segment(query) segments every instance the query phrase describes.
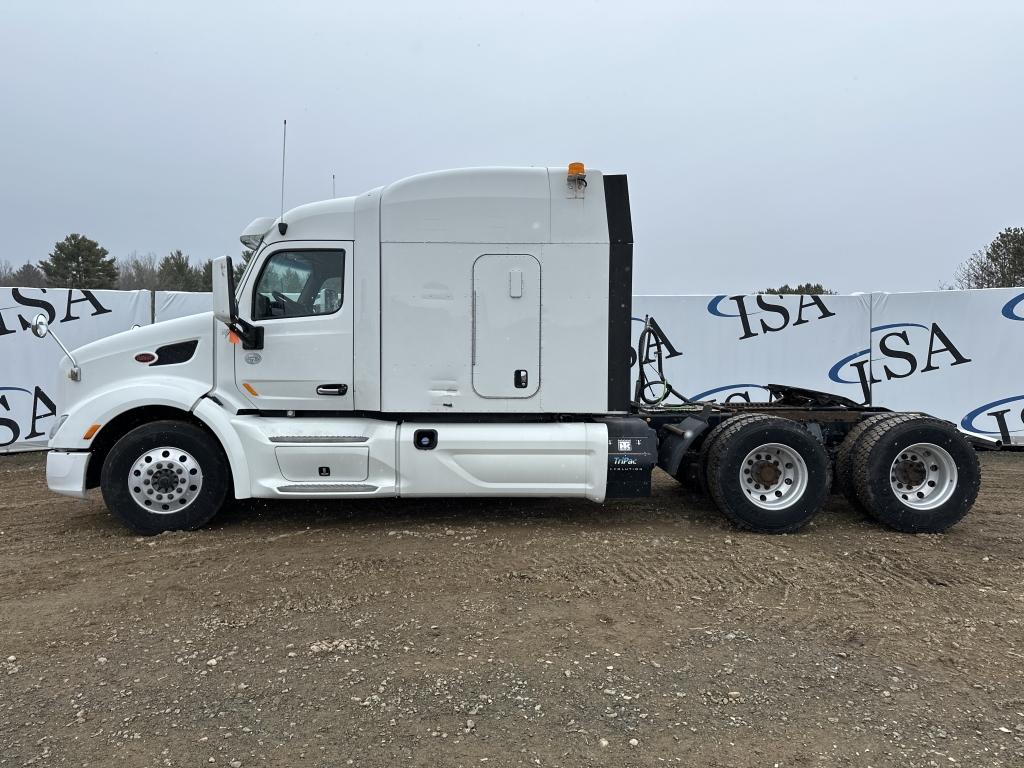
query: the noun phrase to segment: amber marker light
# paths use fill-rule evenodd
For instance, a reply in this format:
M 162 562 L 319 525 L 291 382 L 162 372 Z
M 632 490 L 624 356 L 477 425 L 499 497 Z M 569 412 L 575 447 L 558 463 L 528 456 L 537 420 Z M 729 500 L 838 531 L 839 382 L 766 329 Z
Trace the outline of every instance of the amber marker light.
M 243 382 L 243 386 L 247 392 L 254 396 L 258 396 L 257 391 L 247 382 Z
M 94 423 L 88 427 L 83 436 L 83 439 L 88 440 L 92 438 L 96 433 L 100 429 L 101 425 L 97 423 Z

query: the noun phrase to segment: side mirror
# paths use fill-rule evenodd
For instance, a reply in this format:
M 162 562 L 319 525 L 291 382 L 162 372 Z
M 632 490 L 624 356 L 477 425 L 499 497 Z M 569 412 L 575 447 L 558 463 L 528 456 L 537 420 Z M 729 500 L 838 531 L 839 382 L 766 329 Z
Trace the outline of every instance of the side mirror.
M 224 256 L 214 260 L 212 267 L 212 286 L 214 315 L 217 320 L 229 326 L 233 325 L 237 316 L 235 300 L 235 291 L 233 267 L 231 257 Z
M 35 337 L 42 339 L 46 337 L 49 331 L 47 316 L 42 313 L 36 315 L 31 324 L 31 331 Z
M 74 381 L 81 381 L 81 370 L 75 358 L 60 339 L 56 333 L 52 333 L 48 326 L 48 320 L 45 314 L 40 313 L 35 316 L 30 326 L 31 331 L 34 336 L 41 339 L 47 336 L 51 336 L 71 362 L 71 367 L 68 372 L 68 378 Z
M 263 349 L 264 329 L 249 323 L 239 317 L 235 293 L 234 273 L 231 257 L 223 256 L 213 261 L 212 274 L 213 308 L 215 319 L 227 326 L 230 332 L 228 338 L 233 339 L 232 343 L 240 342 L 245 350 Z

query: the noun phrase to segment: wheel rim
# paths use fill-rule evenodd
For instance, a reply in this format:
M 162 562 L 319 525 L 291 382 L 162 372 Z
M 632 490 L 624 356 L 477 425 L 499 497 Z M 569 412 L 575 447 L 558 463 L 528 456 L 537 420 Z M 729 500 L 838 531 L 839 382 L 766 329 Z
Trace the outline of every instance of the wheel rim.
M 170 514 L 188 508 L 202 491 L 203 477 L 201 467 L 191 454 L 179 448 L 165 446 L 148 451 L 137 459 L 128 473 L 128 485 L 131 496 L 138 505 L 147 511 L 158 514 Z
M 930 510 L 940 506 L 950 499 L 957 486 L 958 474 L 955 462 L 950 453 L 940 446 L 930 443 L 918 443 L 903 449 L 892 463 L 890 471 L 890 487 L 895 496 L 906 506 L 919 510 Z
M 747 499 L 757 507 L 768 510 L 783 510 L 796 503 L 803 496 L 808 484 L 808 472 L 805 460 L 793 447 L 778 443 L 768 443 L 760 446 L 749 452 L 742 462 L 739 473 L 739 480 L 747 495 Z

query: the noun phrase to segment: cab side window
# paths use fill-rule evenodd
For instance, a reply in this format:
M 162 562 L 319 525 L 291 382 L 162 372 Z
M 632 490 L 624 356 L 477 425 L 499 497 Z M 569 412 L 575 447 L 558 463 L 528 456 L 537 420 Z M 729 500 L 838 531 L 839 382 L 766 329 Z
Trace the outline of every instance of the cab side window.
M 342 305 L 343 300 L 344 250 L 305 250 L 301 251 L 279 251 L 271 255 L 264 265 L 256 284 L 253 296 L 253 320 L 263 320 L 302 317 L 336 312 Z

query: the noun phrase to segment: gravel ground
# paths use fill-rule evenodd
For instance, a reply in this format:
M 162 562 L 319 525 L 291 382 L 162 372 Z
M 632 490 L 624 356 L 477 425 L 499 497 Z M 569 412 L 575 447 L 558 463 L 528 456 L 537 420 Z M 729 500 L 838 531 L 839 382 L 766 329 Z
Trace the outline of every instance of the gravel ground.
M 901 536 L 868 522 L 838 498 L 801 534 L 771 537 L 736 532 L 704 501 L 659 473 L 652 499 L 599 506 L 582 501 L 414 501 L 239 503 L 204 531 L 139 539 L 118 526 L 96 496 L 83 503 L 48 493 L 40 455 L 0 458 L 0 765 L 257 766 L 685 765 L 693 766 L 1024 766 L 1024 471 L 1024 455 L 983 454 L 983 494 L 973 513 L 947 535 Z

